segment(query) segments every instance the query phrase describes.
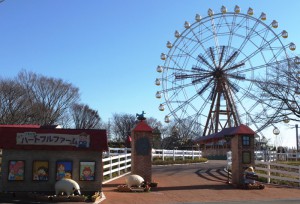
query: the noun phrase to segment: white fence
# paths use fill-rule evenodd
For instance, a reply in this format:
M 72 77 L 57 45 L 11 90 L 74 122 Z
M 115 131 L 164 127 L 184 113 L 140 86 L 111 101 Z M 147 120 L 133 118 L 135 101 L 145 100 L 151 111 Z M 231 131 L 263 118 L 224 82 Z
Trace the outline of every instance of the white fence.
M 261 153 L 263 152 L 255 152 L 255 163 L 256 165 L 255 169 L 261 171 L 262 171 L 266 174 L 260 173 L 255 173 L 260 177 L 267 178 L 267 183 L 270 183 L 272 178 L 277 180 L 293 182 L 298 183 L 299 187 L 300 185 L 300 166 L 296 166 L 276 163 L 276 161 L 286 161 L 290 159 L 297 160 L 297 158 L 300 159 L 299 154 L 283 153 L 270 152 L 263 154 Z M 231 170 L 232 160 L 231 150 L 230 152 L 227 152 L 227 170 Z
M 255 151 L 255 159 L 261 161 L 283 161 L 296 160 L 294 161 L 300 160 L 300 153 L 278 153 L 275 151 Z
M 201 158 L 202 156 L 202 151 L 192 150 L 179 150 L 173 149 L 175 150 L 157 149 L 152 149 L 152 161 L 153 159 L 153 158 L 158 157 L 162 159 L 164 162 L 165 158 L 171 157 L 174 161 L 180 159 L 184 160 L 187 158 L 195 159 L 197 158 Z M 126 154 L 131 152 L 131 149 L 129 148 L 109 148 L 109 151 L 103 153 L 103 157 L 106 157 L 119 155 Z
M 104 183 L 105 183 L 117 177 L 125 174 L 130 173 L 131 167 L 131 149 L 129 148 L 109 148 L 109 151 L 105 152 L 103 152 L 103 176 L 105 179 Z M 202 157 L 202 153 L 201 151 L 179 150 L 172 150 L 156 149 L 152 149 L 152 160 L 154 157 L 158 157 L 165 161 L 165 158 L 169 157 L 173 158 L 174 162 L 177 159 L 182 158 L 183 160 L 187 158 L 191 158 L 193 159 Z
M 270 162 L 255 161 L 256 166 L 257 165 L 261 165 L 264 167 L 258 166 L 255 167 L 256 170 L 260 170 L 266 173 L 267 174 L 255 173 L 260 177 L 267 178 L 267 182 L 270 183 L 272 178 L 273 179 L 284 181 L 295 182 L 300 186 L 300 166 L 296 166 L 281 164 Z M 272 173 L 274 174 L 276 175 L 272 175 Z
M 131 153 L 131 148 L 108 148 L 110 149 L 106 152 L 103 152 L 103 157 L 106 157 L 120 155 L 130 153 Z
M 110 180 L 116 177 L 130 172 L 131 164 L 131 153 L 126 153 L 128 154 L 120 154 L 115 156 L 111 156 L 102 159 L 103 165 L 103 177 L 108 176 L 108 179 L 105 180 Z
M 177 159 L 181 158 L 183 160 L 188 157 L 189 158 L 193 159 L 193 160 L 197 158 L 201 158 L 202 157 L 202 153 L 201 151 L 191 150 L 174 150 L 156 149 L 152 149 L 152 161 L 153 159 L 153 158 L 158 157 L 162 159 L 164 161 L 166 157 L 173 158 L 174 162 L 175 161 L 177 157 Z

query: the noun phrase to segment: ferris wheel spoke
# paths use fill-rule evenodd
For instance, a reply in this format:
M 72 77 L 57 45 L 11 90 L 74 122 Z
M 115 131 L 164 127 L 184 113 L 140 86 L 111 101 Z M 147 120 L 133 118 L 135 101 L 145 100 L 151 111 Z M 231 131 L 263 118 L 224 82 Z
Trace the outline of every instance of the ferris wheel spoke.
M 218 37 L 216 36 L 218 36 L 216 31 L 216 27 L 213 16 L 211 18 L 211 25 L 214 39 L 215 45 L 215 46 L 217 49 L 217 53 L 219 56 L 219 49 L 218 51 L 219 46 Z
M 182 70 L 186 70 L 184 69 L 183 69 L 181 65 L 179 65 L 179 63 L 175 61 L 174 57 L 169 57 L 170 61 L 173 62 L 176 67 L 179 67 L 177 69 Z M 168 69 L 176 69 L 174 68 L 168 67 L 170 68 Z
M 224 70 L 225 71 L 227 72 L 232 70 L 236 69 L 245 65 L 244 61 L 243 63 L 240 63 L 230 67 Z
M 285 49 L 284 48 L 280 48 L 274 55 L 273 53 L 273 57 L 267 62 L 269 63 L 273 63 L 273 62 L 277 63 L 283 61 L 283 60 L 278 61 L 278 57 L 283 53 Z M 272 48 L 272 47 L 270 48 L 274 51 L 276 51 L 276 48 Z
M 177 49 L 182 53 L 179 55 L 170 55 L 169 57 L 170 61 L 174 63 L 174 66 L 175 64 L 178 68 L 182 69 L 182 66 L 178 64 L 180 63 L 175 60 L 175 59 L 183 57 L 189 57 L 195 59 L 189 52 L 185 50 L 178 47 Z M 185 54 L 182 54 L 183 53 Z
M 198 37 L 194 31 L 194 29 L 191 29 L 191 31 L 196 40 L 202 49 L 204 52 L 205 50 L 205 48 L 203 44 Z
M 175 87 L 175 89 L 174 87 L 172 91 L 168 92 L 162 92 L 164 93 L 168 93 L 169 97 L 169 101 L 170 101 L 176 100 L 174 101 L 178 100 L 176 99 L 177 97 L 180 93 L 184 93 L 185 91 L 184 87 L 187 87 L 183 85 L 179 85 Z M 180 101 L 176 101 L 178 102 L 180 102 Z
M 179 111 L 191 102 L 198 97 L 198 94 L 193 95 L 191 98 L 190 98 L 186 100 L 186 101 L 182 103 L 176 108 L 171 111 L 175 113 L 178 111 Z
M 161 91 L 161 93 L 167 93 L 178 90 L 178 89 L 182 89 L 192 86 L 194 86 L 194 84 L 190 83 L 186 83 L 188 84 L 181 85 L 175 86 L 177 87 L 168 88 L 164 90 Z
M 198 66 L 193 66 L 192 69 L 193 71 L 200 72 L 211 73 L 207 71 L 209 70 L 207 70 L 202 68 L 196 67 Z
M 198 118 L 201 118 L 203 110 L 204 110 L 208 103 L 208 99 L 205 100 L 205 101 L 199 109 L 193 116 L 192 114 L 192 118 L 194 118 L 191 123 L 192 124 L 194 125 L 195 123 L 199 123 L 198 120 Z M 200 127 L 201 125 L 201 120 L 200 122 Z M 204 117 L 206 117 L 205 115 Z
M 210 64 L 208 62 L 204 57 L 199 54 L 198 57 L 199 60 L 200 58 L 200 61 L 204 63 L 206 65 L 208 65 L 206 66 L 212 70 L 215 68 Z
M 210 73 L 207 74 L 175 74 L 175 79 L 178 80 L 182 80 L 190 78 L 196 78 L 196 77 L 201 79 L 201 80 L 206 78 L 210 76 L 206 76 Z
M 193 56 L 187 51 L 180 48 L 177 49 L 183 53 L 185 53 L 180 55 L 181 56 L 175 56 L 176 57 L 190 57 L 194 59 L 197 59 L 193 57 L 195 56 Z M 177 62 L 173 60 L 174 56 L 174 54 L 172 57 L 173 58 L 171 58 L 175 65 L 176 63 L 177 65 Z M 177 66 L 180 67 L 182 66 Z
M 239 74 L 226 74 L 227 77 L 236 79 L 240 80 L 244 80 L 247 78 L 243 75 Z
M 222 17 L 225 22 L 226 27 L 227 27 L 230 32 L 233 31 L 234 27 L 235 29 L 236 21 L 236 15 L 233 15 L 232 20 L 233 18 L 232 22 L 228 22 L 227 18 L 223 15 Z
M 246 81 L 257 84 L 263 84 L 268 85 L 270 84 L 279 86 L 277 85 L 279 85 L 277 81 L 273 81 L 275 82 L 268 80 L 269 81 L 264 81 L 256 79 L 248 79 L 244 78 L 243 81 Z M 284 87 L 289 88 L 290 86 L 286 84 L 280 84 L 281 87 Z
M 221 67 L 221 64 L 224 56 L 225 46 L 222 46 L 221 54 L 219 59 L 219 63 L 218 67 Z
M 221 69 L 225 69 L 223 68 L 226 67 L 228 63 L 229 64 L 237 55 L 238 53 L 239 52 L 235 51 L 224 64 L 221 68 Z
M 239 92 L 239 87 L 238 89 L 237 84 L 233 83 L 229 81 L 227 82 L 230 88 L 232 88 L 233 92 L 236 92 L 234 93 Z
M 259 129 L 258 125 L 257 125 L 255 120 L 252 116 L 250 111 L 249 113 L 249 111 L 243 104 L 241 100 L 237 97 L 237 99 L 242 108 L 244 113 L 245 113 L 246 117 L 246 119 L 249 118 L 251 122 L 252 123 L 250 123 L 246 121 L 245 120 L 246 124 L 247 125 L 249 126 L 250 124 L 255 126 L 257 130 L 258 129 Z
M 182 39 L 188 41 L 195 43 L 198 43 L 198 39 L 196 39 L 196 40 L 190 37 L 186 36 L 182 36 Z
M 212 47 L 209 48 L 210 52 L 210 56 L 213 63 L 216 68 L 217 65 L 216 64 L 214 52 L 212 48 Z
M 264 44 L 264 39 L 268 39 L 267 38 L 269 34 L 270 30 L 266 29 L 261 30 L 264 31 L 261 33 L 265 35 L 264 36 L 261 40 L 261 42 L 260 46 L 263 46 Z
M 171 92 L 167 92 L 169 96 L 169 101 L 173 101 L 173 100 L 177 101 L 177 97 L 180 93 L 184 93 L 184 88 L 181 88 L 181 86 L 177 86 L 177 90 L 176 88 L 175 90 Z
M 200 95 L 210 86 L 212 81 L 213 81 L 213 78 L 212 78 L 200 89 L 202 90 L 198 91 L 199 96 Z
M 285 62 L 287 60 L 285 59 L 283 60 L 272 62 L 266 63 L 261 65 L 255 66 L 249 67 L 251 68 L 243 69 L 238 71 L 239 73 L 243 73 L 256 70 L 261 69 L 266 69 L 270 67 L 277 66 L 280 64 Z M 274 59 L 275 61 L 275 58 L 271 58 Z
M 245 58 L 242 60 L 241 61 L 241 62 L 245 62 L 247 61 L 259 53 L 263 50 L 269 45 L 277 39 L 277 36 L 274 37 L 261 46 L 256 48 L 259 48 L 253 52 Z
M 243 50 L 245 45 L 247 44 L 253 33 L 255 33 L 255 29 L 258 27 L 259 23 L 259 22 L 260 21 L 256 20 L 255 24 L 252 26 L 248 34 L 245 36 L 243 41 L 239 47 L 238 50 Z M 236 31 L 233 31 L 234 34 Z M 248 31 L 248 29 L 245 30 Z M 237 28 L 239 28 L 238 26 Z
M 208 75 L 201 77 L 199 77 L 191 82 L 194 84 L 204 81 L 203 80 L 208 78 L 211 77 L 211 74 L 206 74 Z
M 164 69 L 171 71 L 184 72 L 186 73 L 187 72 L 195 73 L 195 70 L 191 69 L 176 68 L 172 67 L 168 67 L 164 66 Z
M 232 23 L 228 23 L 226 18 L 226 24 L 231 25 L 229 31 L 229 36 L 227 46 L 230 47 L 231 47 L 233 38 L 235 34 L 236 35 L 237 34 L 236 30 L 239 29 L 240 25 L 242 25 L 246 18 L 242 18 L 242 20 L 238 22 L 237 21 L 237 15 L 234 15 L 233 18 Z M 229 50 L 226 51 L 229 52 Z

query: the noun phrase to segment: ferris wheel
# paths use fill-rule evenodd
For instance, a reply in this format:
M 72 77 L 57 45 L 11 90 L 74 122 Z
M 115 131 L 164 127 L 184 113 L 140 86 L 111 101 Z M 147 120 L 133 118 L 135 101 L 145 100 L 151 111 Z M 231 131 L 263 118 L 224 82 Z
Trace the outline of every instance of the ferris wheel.
M 175 38 L 173 42 L 168 41 L 166 45 L 169 50 L 160 56 L 164 63 L 157 67 L 157 72 L 162 75 L 155 80 L 156 85 L 162 88 L 156 92 L 156 98 L 162 100 L 159 106 L 159 111 L 165 111 L 166 107 L 170 110 L 165 117 L 165 122 L 176 121 L 179 125 L 197 135 L 207 135 L 217 132 L 226 127 L 235 127 L 241 124 L 246 124 L 255 131 L 259 132 L 271 125 L 279 110 L 271 108 L 273 101 L 258 89 L 257 83 L 263 83 L 272 79 L 274 70 L 279 69 L 283 63 L 290 63 L 288 52 L 296 50 L 296 44 L 286 41 L 289 32 L 282 30 L 278 31 L 279 23 L 275 20 L 268 23 L 266 14 L 262 12 L 259 17 L 255 17 L 253 8 L 249 8 L 246 14 L 242 13 L 240 7 L 236 6 L 233 12 L 228 12 L 226 7 L 222 6 L 220 13 L 215 14 L 213 10 L 209 9 L 206 18 L 196 14 L 194 23 L 185 22 L 183 32 L 175 31 Z M 269 120 L 259 120 L 263 116 Z M 299 57 L 294 59 L 299 63 Z

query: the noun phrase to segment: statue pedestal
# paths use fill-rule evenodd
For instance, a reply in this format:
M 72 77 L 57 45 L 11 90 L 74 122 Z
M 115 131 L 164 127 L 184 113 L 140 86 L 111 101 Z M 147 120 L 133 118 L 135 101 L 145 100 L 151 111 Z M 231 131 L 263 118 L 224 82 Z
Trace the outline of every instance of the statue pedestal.
M 142 120 L 134 127 L 132 131 L 131 152 L 131 170 L 132 174 L 136 174 L 142 177 L 143 177 L 144 180 L 148 182 L 152 182 L 152 160 L 151 162 L 152 154 L 152 133 L 153 129 L 143 120 Z

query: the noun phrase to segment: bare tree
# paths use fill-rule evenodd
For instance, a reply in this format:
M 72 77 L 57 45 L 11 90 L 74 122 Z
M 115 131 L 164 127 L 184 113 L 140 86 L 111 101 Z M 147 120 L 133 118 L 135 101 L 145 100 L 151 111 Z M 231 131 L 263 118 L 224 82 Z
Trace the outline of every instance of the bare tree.
M 28 122 L 28 118 L 29 118 L 27 114 L 29 111 L 27 98 L 25 94 L 24 88 L 17 83 L 13 80 L 1 80 L 0 83 L 0 123 L 3 124 L 23 124 L 27 122 Z
M 269 80 L 257 82 L 259 89 L 258 91 L 261 95 L 262 100 L 259 102 L 268 104 L 269 108 L 274 109 L 276 114 L 270 116 L 274 123 L 283 121 L 288 118 L 296 121 L 300 121 L 300 101 L 299 103 L 300 95 L 300 77 L 299 79 L 300 70 L 299 66 L 291 60 L 287 60 L 275 67 L 270 67 L 270 71 L 268 75 Z M 270 118 L 265 118 L 261 117 L 260 120 L 267 120 Z
M 100 128 L 101 119 L 98 113 L 98 111 L 92 109 L 87 105 L 81 104 L 77 104 L 77 103 L 72 106 L 72 116 L 74 121 L 75 127 L 75 128 L 80 129 L 89 129 Z
M 115 113 L 114 115 L 113 113 L 112 124 L 112 133 L 117 141 L 122 142 L 126 141 L 127 136 L 130 134 L 132 129 L 136 123 L 136 118 L 134 115 L 130 114 L 119 114 Z
M 163 127 L 161 127 L 162 136 L 163 136 L 162 146 L 165 148 L 173 149 L 174 148 L 185 148 L 192 147 L 194 142 L 193 142 L 196 138 L 201 136 L 202 135 L 202 131 L 201 126 L 189 119 L 185 119 L 180 121 L 182 124 L 178 123 L 178 121 L 174 121 Z
M 31 112 L 30 114 L 33 122 L 37 124 L 46 125 L 52 125 L 58 122 L 71 107 L 75 103 L 79 100 L 79 90 L 71 84 L 64 81 L 60 79 L 56 79 L 47 77 L 30 72 L 23 71 L 18 74 L 17 80 L 22 87 L 23 87 L 28 98 L 28 104 L 30 108 Z
M 106 129 L 108 140 L 108 141 L 112 141 L 113 140 L 112 135 L 112 124 L 109 118 L 108 122 L 103 122 L 102 124 L 102 128 L 105 129 Z

